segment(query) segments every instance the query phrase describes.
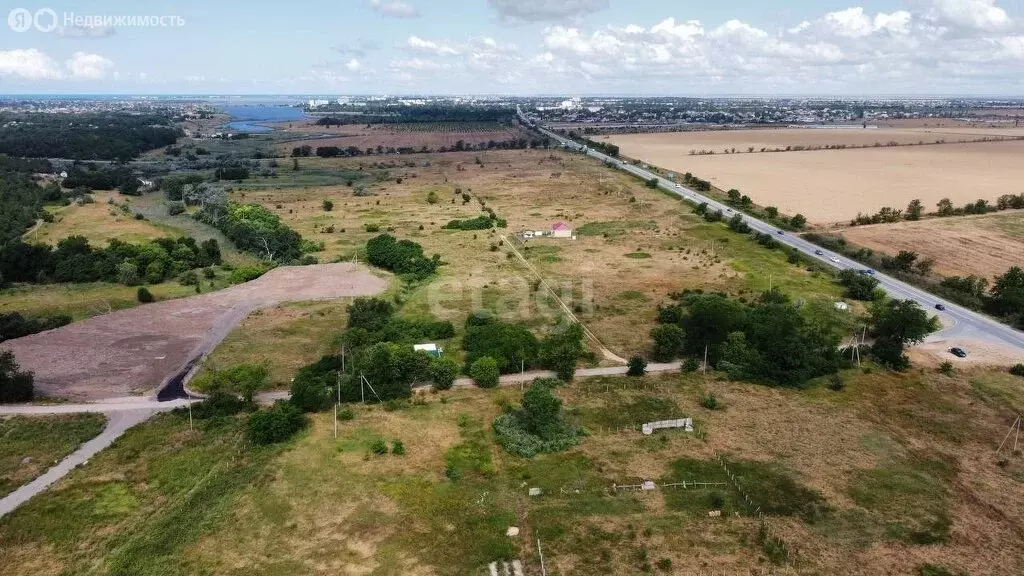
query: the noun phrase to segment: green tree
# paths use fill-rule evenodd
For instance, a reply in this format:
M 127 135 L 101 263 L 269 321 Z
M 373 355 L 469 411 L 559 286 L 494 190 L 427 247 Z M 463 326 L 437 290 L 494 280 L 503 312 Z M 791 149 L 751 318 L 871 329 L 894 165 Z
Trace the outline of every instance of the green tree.
M 271 408 L 255 412 L 248 417 L 247 436 L 255 445 L 266 445 L 286 441 L 306 426 L 307 422 L 306 418 L 300 409 L 291 403 L 283 401 L 278 401 Z
M 795 214 L 790 220 L 790 225 L 799 230 L 804 228 L 807 222 L 806 218 L 801 214 Z
M 562 401 L 553 393 L 550 385 L 542 381 L 537 381 L 527 390 L 523 397 L 521 411 L 517 414 L 521 424 L 525 430 L 542 438 L 548 438 L 562 430 L 561 415 Z
M 940 216 L 949 216 L 954 214 L 955 210 L 951 201 L 949 198 L 942 198 L 937 204 L 937 214 Z
M 139 284 L 140 280 L 137 264 L 133 261 L 129 260 L 125 260 L 116 266 L 118 283 L 128 286 L 133 286 Z
M 931 332 L 938 328 L 936 317 L 929 318 L 926 312 L 913 300 L 886 300 L 877 302 L 871 308 L 873 331 L 876 341 L 872 348 L 872 354 L 883 364 L 897 370 L 902 370 L 909 366 L 909 361 L 904 354 L 904 347 L 909 344 L 919 343 Z
M 1024 270 L 1019 266 L 1013 266 L 1002 275 L 996 277 L 990 292 L 990 309 L 996 314 L 1007 316 L 1024 316 Z
M 646 373 L 647 363 L 641 356 L 633 356 L 628 360 L 627 376 L 642 376 Z
M 365 298 L 361 297 L 354 300 L 347 306 L 348 318 L 347 328 L 352 329 L 357 328 L 372 332 L 380 331 L 391 318 L 394 312 L 394 308 L 390 302 L 376 298 Z
M 559 379 L 566 382 L 571 381 L 575 374 L 577 361 L 583 349 L 583 327 L 577 323 L 563 321 L 556 330 L 541 341 L 539 348 L 539 358 L 542 366 L 554 371 Z
M 913 199 L 907 206 L 905 217 L 908 220 L 915 221 L 920 220 L 923 212 L 923 207 L 922 202 L 918 199 Z
M 500 374 L 496 360 L 488 356 L 484 356 L 476 360 L 471 366 L 470 371 L 470 375 L 478 386 L 482 388 L 493 388 L 498 385 Z
M 137 298 L 138 302 L 143 303 L 152 303 L 155 299 L 151 292 L 145 287 L 139 287 L 137 291 Z
M 0 404 L 6 403 L 29 402 L 34 398 L 34 374 L 29 371 L 22 371 L 12 351 L 0 351 Z
M 657 362 L 670 362 L 682 354 L 685 348 L 685 343 L 686 333 L 680 326 L 673 324 L 661 324 L 652 329 L 651 336 L 654 341 L 654 345 L 652 356 Z
M 772 206 L 768 206 L 763 209 L 768 218 L 771 219 L 778 217 L 779 211 L 777 207 Z
M 323 211 L 328 212 L 332 211 L 334 207 L 334 203 L 330 200 L 329 200 L 324 199 L 322 203 L 322 207 Z
M 459 369 L 458 362 L 452 358 L 447 356 L 442 356 L 431 360 L 429 368 L 429 375 L 431 380 L 434 384 L 435 389 L 444 390 L 450 389 L 458 375 Z

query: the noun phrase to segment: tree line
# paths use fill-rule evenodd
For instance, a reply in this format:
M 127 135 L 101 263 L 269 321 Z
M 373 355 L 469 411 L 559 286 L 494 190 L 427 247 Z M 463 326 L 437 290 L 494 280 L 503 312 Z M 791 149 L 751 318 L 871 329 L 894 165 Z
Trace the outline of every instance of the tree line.
M 267 261 L 286 262 L 299 261 L 304 253 L 317 251 L 321 247 L 303 239 L 300 235 L 281 221 L 278 215 L 258 203 L 244 204 L 229 202 L 225 204 L 207 204 L 194 215 L 198 220 L 211 225 L 220 230 L 239 249 L 259 256 Z
M 62 158 L 82 160 L 116 160 L 127 161 L 138 157 L 141 153 L 174 144 L 184 133 L 172 125 L 170 116 L 155 114 L 88 113 L 84 114 L 44 114 L 38 113 L 20 114 L 0 113 L 0 124 L 5 128 L 0 133 L 0 154 L 34 158 Z
M 398 147 L 387 147 L 383 146 L 360 148 L 356 146 L 341 147 L 337 146 L 322 146 L 314 148 L 309 145 L 295 146 L 290 153 L 292 158 L 316 156 L 323 158 L 348 157 L 357 157 L 377 155 L 440 153 L 472 151 L 497 150 L 546 149 L 550 146 L 550 138 L 511 138 L 505 140 L 481 142 L 475 144 L 461 140 L 449 147 L 443 146 L 432 148 L 425 145 L 418 148 L 410 146 Z
M 1024 194 L 1004 194 L 999 197 L 994 205 L 987 200 L 981 199 L 967 203 L 961 207 L 956 207 L 949 198 L 943 198 L 936 205 L 936 211 L 925 214 L 922 202 L 918 199 L 911 200 L 905 210 L 891 207 L 884 207 L 874 214 L 866 215 L 858 213 L 856 217 L 849 222 L 851 226 L 919 220 L 924 216 L 944 217 L 983 214 L 1010 209 L 1024 209 Z
M 184 237 L 175 239 L 163 238 L 141 244 L 133 244 L 114 239 L 104 248 L 93 247 L 83 236 L 71 236 L 58 242 L 56 248 L 43 244 L 28 244 L 20 241 L 9 244 L 0 250 L 0 285 L 13 282 L 34 283 L 65 282 L 113 282 L 131 286 L 143 283 L 158 284 L 170 278 L 180 277 L 190 270 L 221 264 L 221 252 L 216 240 L 211 239 L 198 244 L 194 238 Z
M 338 126 L 360 124 L 405 124 L 447 122 L 498 122 L 511 123 L 516 117 L 516 108 L 506 106 L 482 107 L 448 106 L 407 106 L 403 104 L 389 104 L 374 106 L 355 107 L 333 104 L 326 109 L 350 110 L 359 114 L 320 117 L 315 124 L 321 126 Z

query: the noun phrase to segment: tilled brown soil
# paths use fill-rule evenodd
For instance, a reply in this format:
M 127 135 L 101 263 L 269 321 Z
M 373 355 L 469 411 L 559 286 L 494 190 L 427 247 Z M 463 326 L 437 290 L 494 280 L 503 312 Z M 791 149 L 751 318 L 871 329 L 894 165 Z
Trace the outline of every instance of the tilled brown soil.
M 386 281 L 352 264 L 340 263 L 310 266 L 278 268 L 251 282 L 213 293 L 141 306 L 96 317 L 55 330 L 5 342 L 1 347 L 13 351 L 21 368 L 34 371 L 37 394 L 82 401 L 151 393 L 180 371 L 192 360 L 208 353 L 243 319 L 252 311 L 288 301 L 316 300 L 376 294 L 386 288 Z

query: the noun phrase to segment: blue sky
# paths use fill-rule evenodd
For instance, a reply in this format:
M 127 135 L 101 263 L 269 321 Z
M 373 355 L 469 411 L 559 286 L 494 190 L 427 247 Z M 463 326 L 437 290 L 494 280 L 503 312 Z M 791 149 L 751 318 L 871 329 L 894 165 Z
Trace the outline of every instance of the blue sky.
M 222 0 L 56 2 L 47 0 L 17 0 L 3 11 L 15 27 L 26 22 L 29 30 L 19 32 L 0 22 L 0 93 L 287 94 L 466 93 L 826 95 L 901 94 L 1024 95 L 1024 0 L 776 0 L 716 2 L 629 0 L 313 0 L 299 2 Z M 160 26 L 130 26 L 135 16 L 165 16 Z M 45 33 L 31 25 L 34 13 L 46 29 L 55 13 L 58 27 Z M 113 17 L 109 27 L 70 18 Z M 30 20 L 17 20 L 16 8 L 26 9 Z

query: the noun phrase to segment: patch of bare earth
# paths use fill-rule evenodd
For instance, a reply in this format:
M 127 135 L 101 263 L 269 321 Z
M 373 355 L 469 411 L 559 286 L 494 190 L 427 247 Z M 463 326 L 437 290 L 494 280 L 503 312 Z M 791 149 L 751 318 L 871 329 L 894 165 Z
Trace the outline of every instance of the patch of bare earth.
M 37 391 L 41 394 L 77 400 L 95 400 L 149 392 L 183 369 L 188 362 L 209 352 L 251 311 L 288 301 L 316 300 L 375 294 L 385 289 L 385 281 L 351 264 L 341 263 L 301 267 L 280 267 L 254 281 L 217 292 L 152 304 L 99 316 L 55 330 L 5 342 L 3 348 L 13 350 L 21 367 L 34 372 Z

